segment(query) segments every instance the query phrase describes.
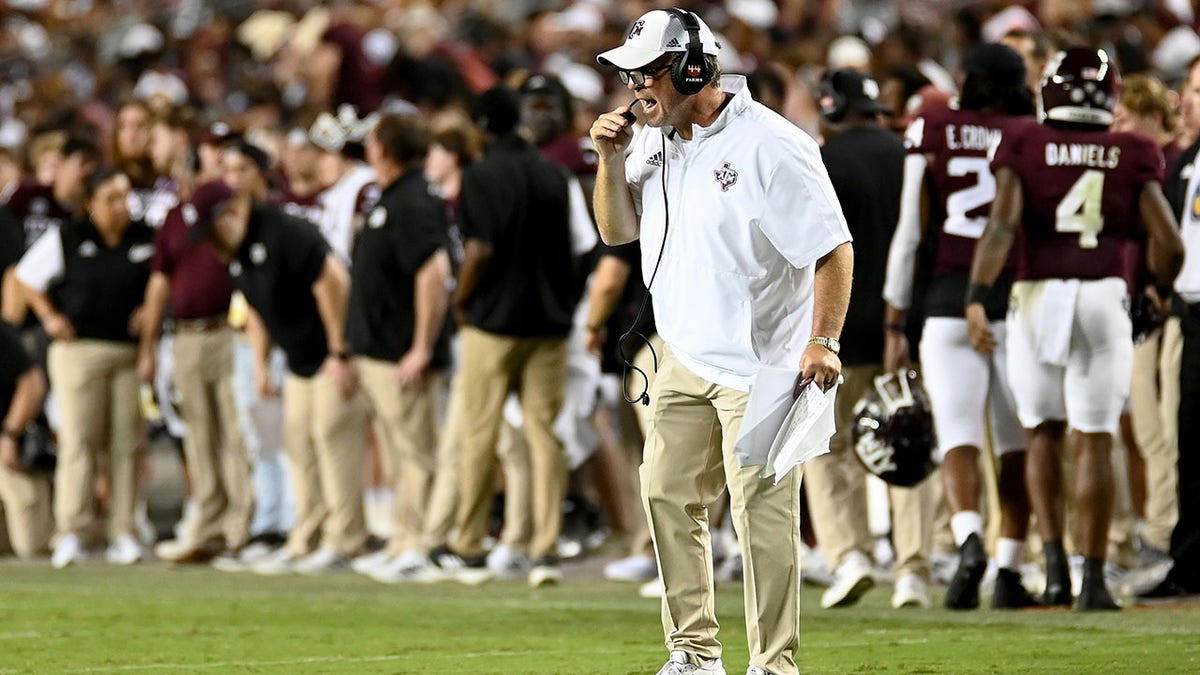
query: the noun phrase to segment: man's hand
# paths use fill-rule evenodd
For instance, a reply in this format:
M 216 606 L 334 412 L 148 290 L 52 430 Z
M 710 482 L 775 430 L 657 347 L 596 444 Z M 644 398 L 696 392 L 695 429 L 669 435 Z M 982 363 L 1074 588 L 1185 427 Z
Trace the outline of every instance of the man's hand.
M 269 366 L 265 363 L 258 363 L 255 368 L 255 380 L 257 392 L 260 398 L 265 400 L 273 398 L 278 395 L 278 391 L 273 384 Z
M 0 464 L 6 468 L 13 471 L 21 471 L 20 455 L 16 440 L 6 435 L 0 436 Z
M 143 323 L 145 320 L 145 314 L 144 305 L 138 305 L 130 315 L 127 326 L 127 330 L 130 336 L 136 338 L 142 334 Z
M 418 387 L 425 376 L 433 357 L 432 349 L 414 347 L 403 355 L 397 364 L 395 375 L 397 385 L 402 391 Z
M 137 360 L 137 373 L 140 380 L 147 384 L 153 384 L 156 373 L 156 359 L 152 346 L 151 348 L 139 349 Z
M 337 388 L 343 399 L 348 400 L 354 396 L 358 389 L 358 374 L 353 365 L 349 360 L 330 355 L 326 359 L 320 371 L 329 376 Z
M 585 328 L 585 347 L 588 353 L 597 357 L 601 356 L 603 347 L 607 337 L 607 330 L 603 327 L 595 329 L 589 328 Z
M 633 122 L 623 117 L 623 113 L 630 112 L 630 106 L 621 106 L 611 111 L 603 114 L 592 124 L 590 135 L 601 161 L 622 157 L 624 150 L 632 139 Z
M 888 328 L 885 331 L 885 341 L 883 361 L 884 372 L 893 373 L 909 368 L 911 364 L 910 353 L 910 343 L 905 332 Z
M 68 318 L 62 314 L 56 312 L 43 321 L 43 328 L 46 333 L 51 339 L 66 342 L 72 341 L 76 339 L 76 334 L 72 324 Z
M 984 355 L 991 355 L 996 347 L 996 341 L 982 303 L 975 302 L 966 307 L 966 317 L 968 321 L 968 328 L 969 338 L 974 349 Z
M 832 387 L 837 381 L 842 369 L 842 365 L 838 356 L 828 349 L 820 345 L 814 344 L 809 344 L 803 353 L 800 362 L 801 380 L 809 378 L 824 391 Z

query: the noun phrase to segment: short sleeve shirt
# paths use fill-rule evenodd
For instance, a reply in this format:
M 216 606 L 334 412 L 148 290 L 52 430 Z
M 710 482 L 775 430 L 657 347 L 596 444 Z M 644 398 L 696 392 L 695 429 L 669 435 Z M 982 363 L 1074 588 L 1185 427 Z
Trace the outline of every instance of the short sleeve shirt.
M 183 320 L 206 318 L 226 314 L 229 308 L 232 287 L 227 268 L 208 242 L 193 242 L 181 208 L 175 207 L 168 212 L 161 227 L 155 235 L 155 253 L 151 261 L 151 271 L 163 273 L 171 279 L 171 305 L 174 317 Z
M 12 402 L 18 380 L 34 366 L 22 343 L 16 328 L 4 322 L 0 322 L 0 419 L 7 415 Z
M 326 334 L 311 288 L 321 275 L 330 247 L 313 224 L 286 214 L 277 207 L 256 203 L 252 209 L 246 236 L 233 261 L 229 263 L 229 272 L 235 288 L 243 293 L 249 303 L 261 316 L 272 339 L 286 354 L 290 371 L 299 377 L 310 377 L 318 371 L 328 354 Z

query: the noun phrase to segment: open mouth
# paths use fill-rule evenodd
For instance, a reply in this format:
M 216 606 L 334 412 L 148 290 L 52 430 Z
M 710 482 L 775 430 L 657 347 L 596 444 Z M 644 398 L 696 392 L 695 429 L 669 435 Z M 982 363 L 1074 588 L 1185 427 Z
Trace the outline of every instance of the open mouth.
M 645 112 L 650 112 L 657 107 L 658 103 L 656 99 L 641 99 L 642 107 Z

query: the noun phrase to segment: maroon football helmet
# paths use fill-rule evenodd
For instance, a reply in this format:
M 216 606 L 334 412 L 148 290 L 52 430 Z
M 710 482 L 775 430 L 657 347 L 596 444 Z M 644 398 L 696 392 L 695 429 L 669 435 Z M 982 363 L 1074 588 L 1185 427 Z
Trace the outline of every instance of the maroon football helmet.
M 1048 62 L 1040 84 L 1037 100 L 1039 122 L 1054 121 L 1108 127 L 1113 123 L 1113 111 L 1117 104 L 1120 79 L 1117 69 L 1103 50 L 1080 47 L 1075 47 L 1059 52 Z
M 873 386 L 855 406 L 852 433 L 855 454 L 866 470 L 890 484 L 905 487 L 913 487 L 930 475 L 936 467 L 933 458 L 936 440 L 928 399 L 918 375 L 913 371 L 901 371 L 876 377 Z

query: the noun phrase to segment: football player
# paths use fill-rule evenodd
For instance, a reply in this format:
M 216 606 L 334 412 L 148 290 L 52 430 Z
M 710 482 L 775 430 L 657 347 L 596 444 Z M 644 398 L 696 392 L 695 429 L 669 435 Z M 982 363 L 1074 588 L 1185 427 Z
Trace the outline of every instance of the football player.
M 965 303 L 972 345 L 984 354 L 996 350 L 998 335 L 988 320 L 986 304 L 1018 237 L 1016 274 L 1006 326 L 1009 379 L 1023 426 L 1031 431 L 1026 481 L 1046 551 L 1047 581 L 1043 604 L 1071 605 L 1071 586 L 1063 544 L 1062 446 L 1068 425 L 1077 432 L 1071 439 L 1077 466 L 1074 492 L 1084 573 L 1078 605 L 1080 611 L 1119 609 L 1105 586 L 1103 572 L 1114 489 L 1110 459 L 1112 440 L 1130 386 L 1132 346 L 1128 306 L 1130 290 L 1122 277 L 1124 251 L 1134 242 L 1146 240 L 1149 268 L 1163 284 L 1175 279 L 1182 261 L 1182 246 L 1171 210 L 1162 193 L 1163 155 L 1153 142 L 1134 134 L 1110 132 L 1120 77 L 1104 51 L 1075 47 L 1055 54 L 1046 69 L 1038 95 L 1038 120 L 1007 129 L 992 160 L 997 190 L 988 225 L 976 249 Z
M 933 240 L 934 250 L 920 276 L 927 277 L 926 317 L 920 345 L 920 359 L 934 418 L 945 495 L 960 560 L 944 601 L 949 609 L 972 609 L 979 605 L 979 585 L 989 560 L 983 546 L 983 522 L 979 505 L 982 479 L 978 461 L 990 418 L 993 450 L 999 458 L 999 489 L 1001 501 L 1001 537 L 997 545 L 998 575 L 992 605 L 998 608 L 1019 608 L 1035 603 L 1022 586 L 1018 570 L 1028 526 L 1029 505 L 1024 483 L 1025 439 L 1008 386 L 1003 349 L 984 354 L 972 349 L 962 308 L 973 253 L 996 191 L 988 157 L 1008 127 L 1034 111 L 1022 58 L 1014 49 L 1000 44 L 983 44 L 970 53 L 965 64 L 966 75 L 960 99 L 929 109 L 911 123 L 906 134 L 907 150 L 901 218 L 890 250 L 884 296 L 888 304 L 885 357 L 889 373 L 907 365 L 909 349 L 904 318 L 911 303 L 923 222 L 936 223 L 937 232 L 923 235 Z M 998 342 L 1004 341 L 1004 318 L 1012 272 L 1007 263 L 985 302 L 986 316 Z

